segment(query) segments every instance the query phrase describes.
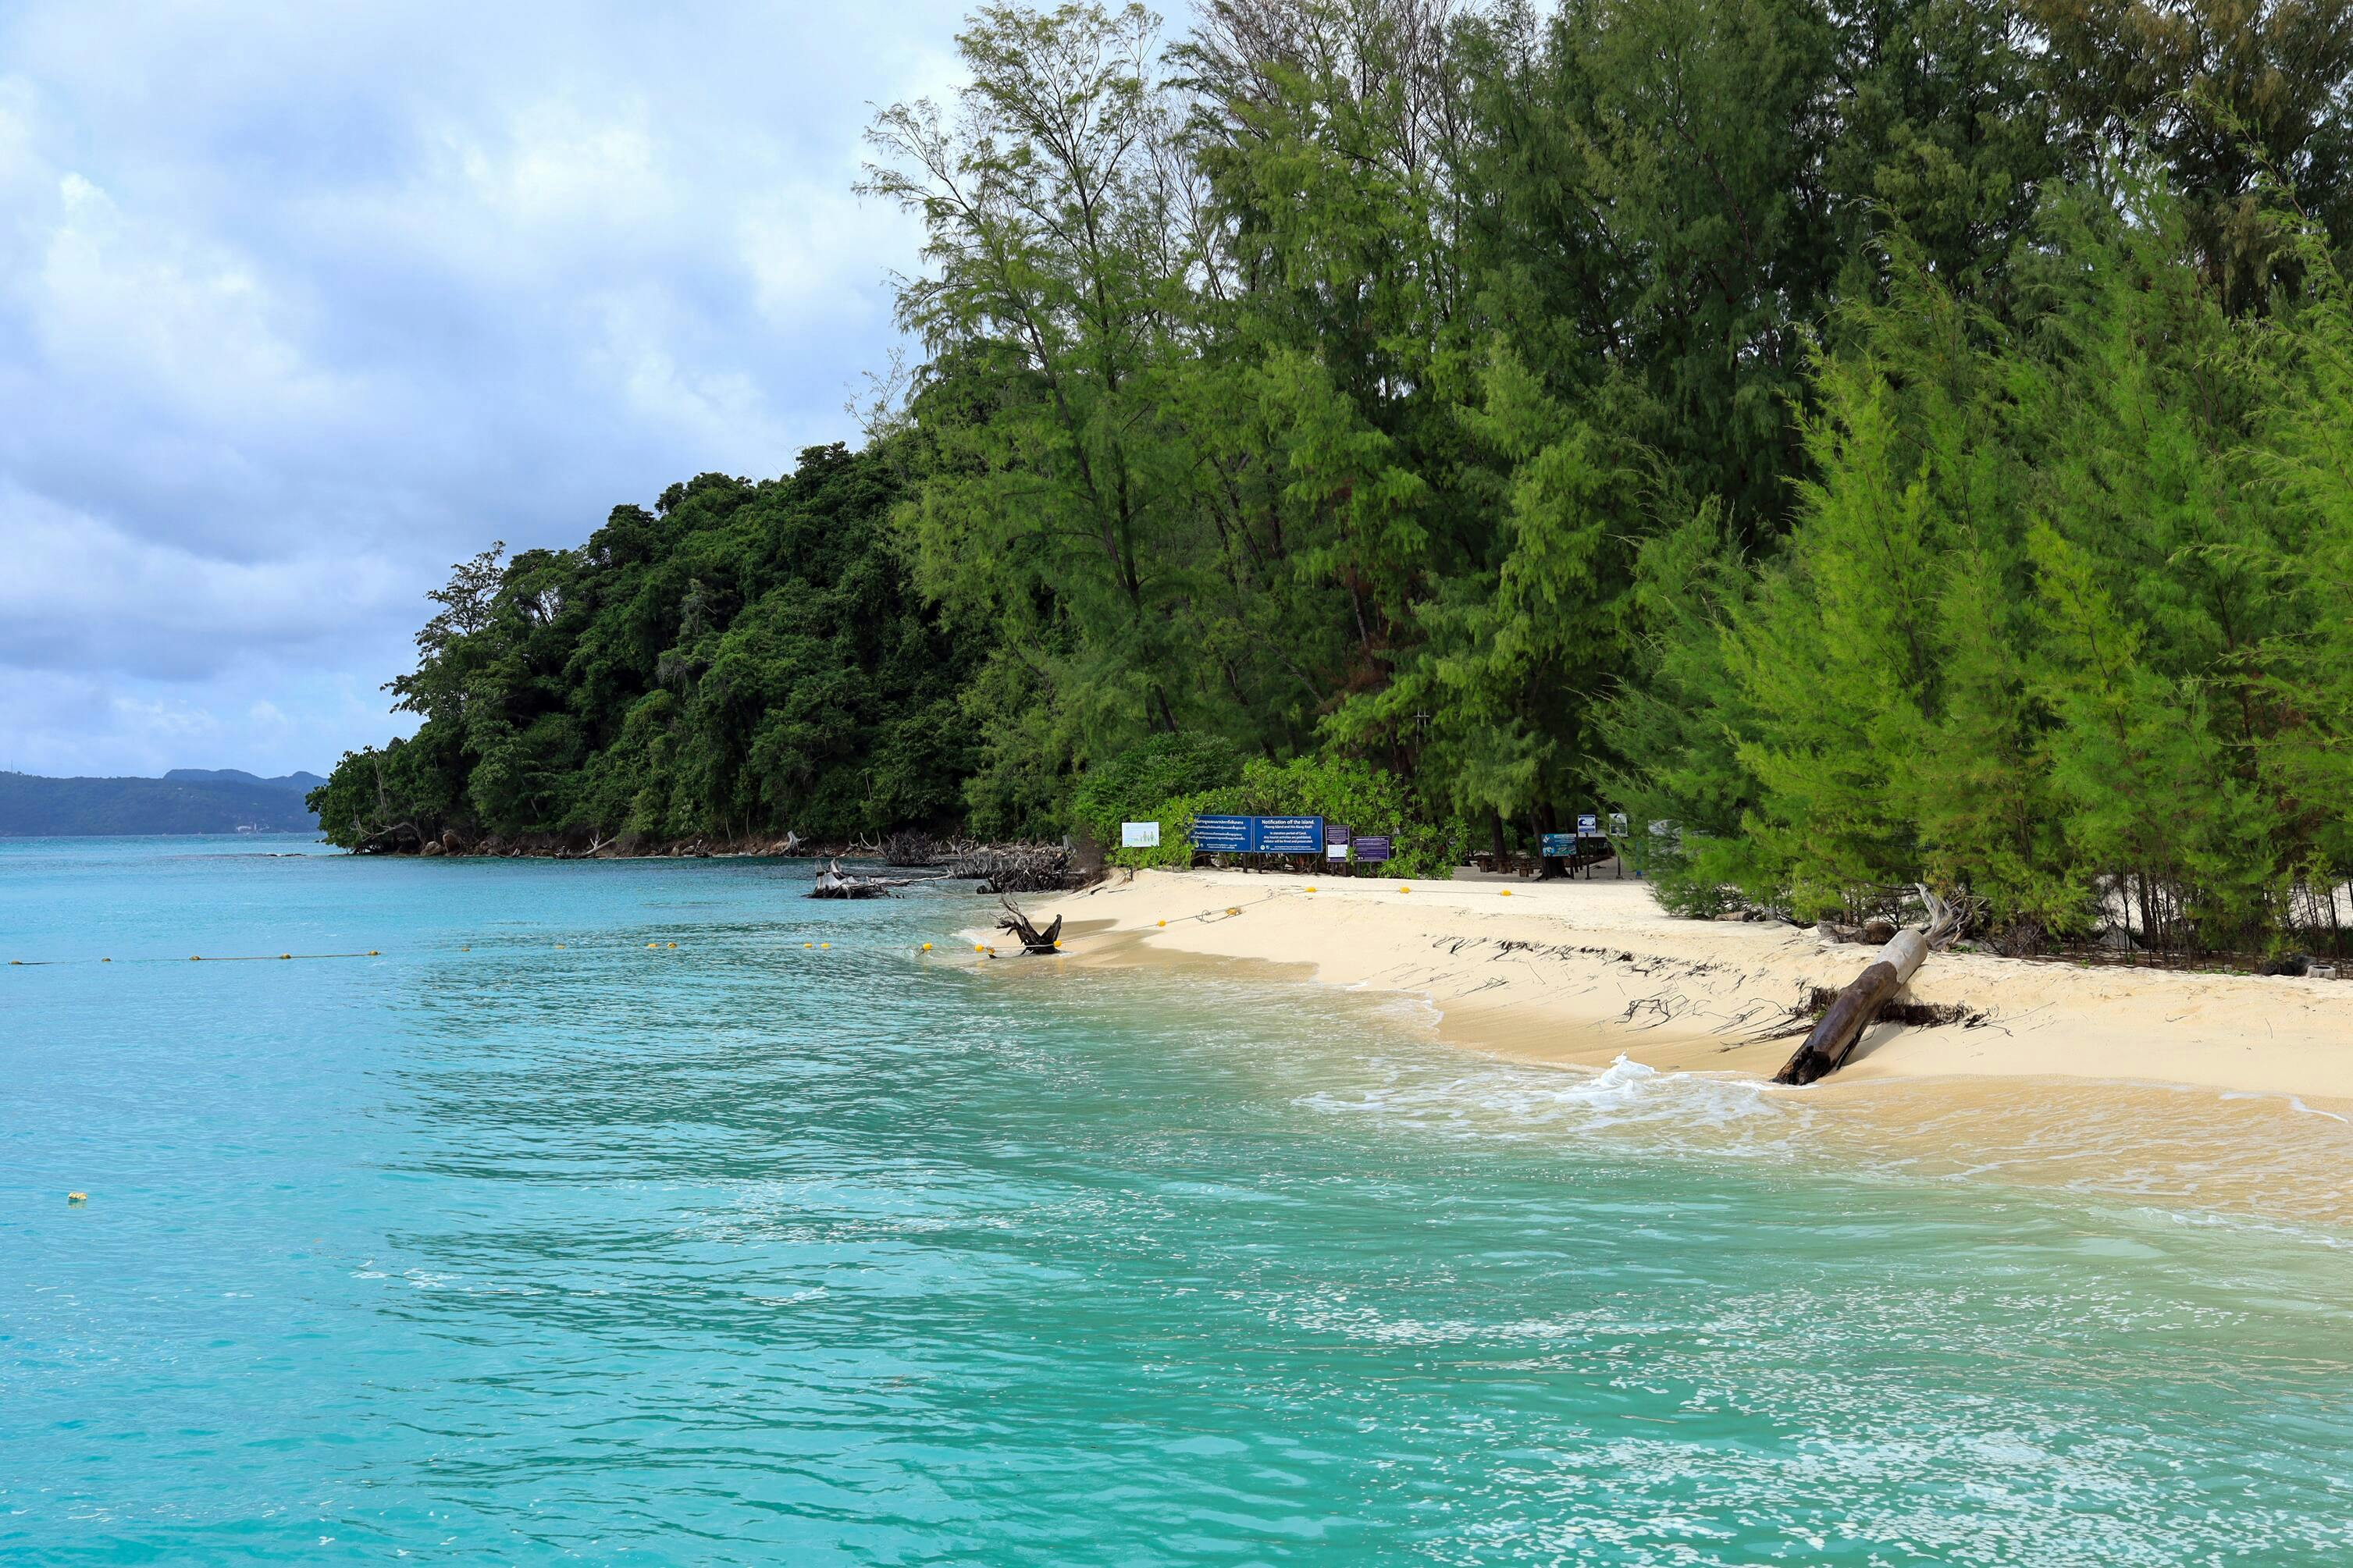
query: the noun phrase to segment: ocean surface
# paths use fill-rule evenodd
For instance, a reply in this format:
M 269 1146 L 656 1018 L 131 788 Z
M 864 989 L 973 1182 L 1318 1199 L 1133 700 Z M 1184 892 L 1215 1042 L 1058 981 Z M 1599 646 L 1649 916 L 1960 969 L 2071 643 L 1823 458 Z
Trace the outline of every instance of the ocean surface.
M 808 902 L 806 863 L 357 861 L 293 839 L 0 841 L 0 1560 L 9 1564 L 248 1563 L 2341 1564 L 2353 1558 L 2353 1251 L 2338 1229 L 1833 1158 L 1788 1095 L 1622 1067 L 1597 1079 L 1489 1062 L 1439 1045 L 1416 1005 L 1297 984 L 979 959 L 954 935 L 989 906 L 944 887 L 884 903 Z

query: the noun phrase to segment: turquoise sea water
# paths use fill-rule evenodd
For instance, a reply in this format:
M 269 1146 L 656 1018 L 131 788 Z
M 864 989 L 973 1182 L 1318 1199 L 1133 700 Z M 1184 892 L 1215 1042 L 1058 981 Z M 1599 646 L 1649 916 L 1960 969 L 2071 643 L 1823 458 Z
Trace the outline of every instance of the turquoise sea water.
M 987 906 L 965 893 L 843 906 L 799 899 L 807 867 L 777 862 L 365 862 L 253 839 L 0 842 L 0 958 L 67 962 L 0 970 L 0 1559 L 9 1563 L 453 1562 L 894 1563 L 2343 1563 L 2353 1550 L 2353 1258 L 2337 1232 L 1868 1168 L 1828 1177 L 1791 1103 L 1742 1087 L 1619 1069 L 1599 1081 L 1481 1061 L 1436 1044 L 1411 1005 L 1301 986 L 976 960 L 949 938 Z M 379 957 L 190 963 L 187 955 L 355 952 Z

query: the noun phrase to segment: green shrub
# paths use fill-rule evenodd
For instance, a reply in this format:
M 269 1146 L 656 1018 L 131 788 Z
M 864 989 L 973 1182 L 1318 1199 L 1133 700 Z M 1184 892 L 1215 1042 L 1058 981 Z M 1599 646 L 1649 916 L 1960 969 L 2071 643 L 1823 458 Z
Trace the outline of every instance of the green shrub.
M 1242 760 L 1231 742 L 1212 734 L 1158 734 L 1088 770 L 1071 798 L 1071 815 L 1108 850 L 1119 845 L 1123 822 L 1150 820 L 1180 800 L 1234 786 L 1241 774 Z M 1162 817 L 1164 848 L 1181 837 L 1179 830 L 1187 816 L 1173 824 Z M 1178 862 L 1139 860 L 1113 856 L 1115 864 L 1163 864 Z M 1225 808 L 1202 805 L 1197 811 L 1212 812 Z
M 1184 830 L 1196 816 L 1222 814 L 1315 816 L 1350 826 L 1355 833 L 1389 836 L 1394 857 L 1374 875 L 1435 880 L 1450 877 L 1464 848 L 1459 829 L 1421 821 L 1410 788 L 1395 775 L 1356 759 L 1314 754 L 1280 764 L 1256 758 L 1239 765 L 1239 780 L 1164 797 L 1146 809 L 1124 805 L 1101 830 L 1104 842 L 1115 844 L 1121 820 L 1158 820 L 1163 842 L 1155 849 L 1113 849 L 1108 857 L 1112 864 L 1134 867 L 1181 867 L 1190 864 L 1191 853 Z

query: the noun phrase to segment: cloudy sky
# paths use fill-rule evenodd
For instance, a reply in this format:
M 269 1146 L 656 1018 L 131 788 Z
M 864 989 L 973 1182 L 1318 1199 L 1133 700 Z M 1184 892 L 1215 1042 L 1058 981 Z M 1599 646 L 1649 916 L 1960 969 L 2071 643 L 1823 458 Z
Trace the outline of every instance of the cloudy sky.
M 843 405 L 894 342 L 884 274 L 911 264 L 915 237 L 902 216 L 852 195 L 870 104 L 952 90 L 960 0 L 815 5 L 271 0 L 5 0 L 0 6 L 0 768 L 51 773 L 149 773 L 174 765 L 323 770 L 345 749 L 396 731 L 380 683 L 407 668 L 425 590 L 494 538 L 516 546 L 576 544 L 610 508 L 702 471 L 777 474 L 803 446 L 854 435 Z

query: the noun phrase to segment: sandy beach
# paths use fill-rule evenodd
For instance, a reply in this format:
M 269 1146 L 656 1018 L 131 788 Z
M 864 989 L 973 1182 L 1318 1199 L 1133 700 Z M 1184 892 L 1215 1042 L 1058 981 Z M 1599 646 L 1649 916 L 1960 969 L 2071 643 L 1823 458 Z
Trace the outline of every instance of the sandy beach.
M 1600 1068 L 1622 1055 L 1652 1068 L 1767 1077 L 1795 1048 L 1793 1009 L 1814 986 L 1843 986 L 1863 968 L 1871 951 L 1778 924 L 1678 920 L 1662 913 L 1640 880 L 1400 882 L 1200 870 L 1117 873 L 1096 888 L 1029 904 L 1036 916 L 1064 916 L 1066 960 L 1080 964 L 1145 963 L 1179 955 L 1261 962 L 1324 984 L 1426 997 L 1447 1041 L 1515 1059 Z M 2353 1112 L 2353 983 L 2086 966 L 1951 952 L 1936 955 L 1897 1000 L 1965 1009 L 1971 1021 L 1935 1027 L 1874 1025 L 1835 1082 L 2008 1078 L 2063 1079 L 2298 1098 L 2314 1107 Z

